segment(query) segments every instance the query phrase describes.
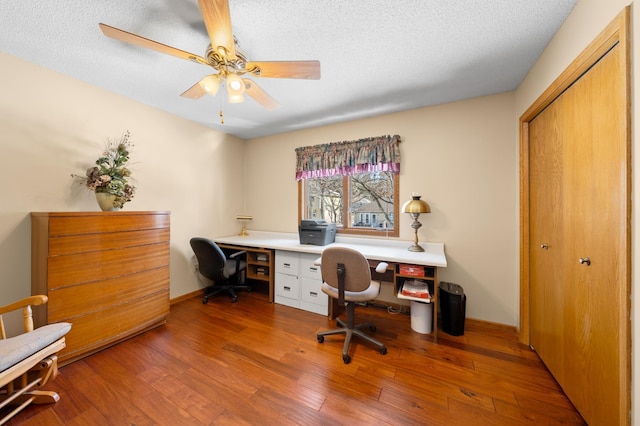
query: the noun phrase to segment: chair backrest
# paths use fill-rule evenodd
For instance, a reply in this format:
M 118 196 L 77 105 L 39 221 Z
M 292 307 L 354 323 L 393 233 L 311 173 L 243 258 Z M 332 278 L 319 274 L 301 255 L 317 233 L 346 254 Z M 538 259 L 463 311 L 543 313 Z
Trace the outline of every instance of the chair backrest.
M 339 263 L 344 264 L 345 274 L 345 291 L 358 292 L 366 290 L 371 284 L 371 273 L 368 260 L 359 252 L 353 249 L 337 247 L 333 247 L 323 250 L 321 258 L 321 268 L 323 281 L 335 288 L 339 288 L 337 271 Z
M 215 281 L 220 281 L 225 280 L 224 269 L 227 259 L 224 253 L 216 243 L 210 239 L 198 237 L 195 237 L 190 240 L 190 244 L 198 261 L 198 269 L 200 274 L 209 279 Z

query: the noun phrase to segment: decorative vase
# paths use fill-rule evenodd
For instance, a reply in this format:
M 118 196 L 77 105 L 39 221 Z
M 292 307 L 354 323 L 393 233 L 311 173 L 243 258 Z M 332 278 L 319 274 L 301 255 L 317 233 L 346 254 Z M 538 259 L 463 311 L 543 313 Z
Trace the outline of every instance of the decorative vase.
M 118 211 L 120 208 L 114 207 L 114 203 L 116 196 L 112 194 L 104 192 L 95 192 L 96 199 L 102 211 Z

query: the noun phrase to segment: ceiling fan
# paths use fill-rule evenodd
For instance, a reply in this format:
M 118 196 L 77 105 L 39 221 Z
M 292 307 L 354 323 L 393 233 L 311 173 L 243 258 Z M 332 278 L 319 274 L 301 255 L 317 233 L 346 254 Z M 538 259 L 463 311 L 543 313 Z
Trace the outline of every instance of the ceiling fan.
M 280 105 L 252 80 L 244 77 L 245 75 L 258 77 L 275 78 L 320 79 L 320 62 L 316 60 L 296 61 L 249 61 L 239 49 L 232 33 L 228 0 L 197 0 L 211 42 L 207 48 L 204 57 L 169 46 L 102 23 L 98 24 L 105 35 L 119 40 L 212 67 L 216 72 L 206 76 L 180 95 L 187 98 L 198 99 L 206 93 L 215 95 L 222 84 L 226 85 L 229 103 L 243 102 L 245 93 L 268 110 L 276 109 Z

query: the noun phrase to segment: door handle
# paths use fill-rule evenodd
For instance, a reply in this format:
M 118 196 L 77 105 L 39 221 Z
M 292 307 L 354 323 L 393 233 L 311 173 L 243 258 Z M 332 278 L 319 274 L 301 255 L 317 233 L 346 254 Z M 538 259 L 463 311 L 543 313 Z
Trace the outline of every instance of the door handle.
M 540 245 L 541 250 L 542 249 L 547 250 L 549 246 L 548 245 L 547 243 L 544 243 Z
M 585 257 L 583 258 L 579 258 L 579 263 L 585 265 L 585 266 L 589 266 L 591 262 L 589 257 Z

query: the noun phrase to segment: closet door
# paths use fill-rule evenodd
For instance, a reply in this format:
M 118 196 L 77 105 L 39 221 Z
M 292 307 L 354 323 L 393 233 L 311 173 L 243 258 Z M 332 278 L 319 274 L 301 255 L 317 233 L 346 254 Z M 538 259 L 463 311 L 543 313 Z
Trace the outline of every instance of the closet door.
M 563 101 L 559 98 L 530 123 L 529 133 L 530 139 L 530 162 L 529 166 L 530 192 L 530 255 L 531 285 L 530 290 L 531 344 L 550 370 L 557 376 L 564 375 L 564 311 L 563 262 L 564 247 L 563 206 L 564 199 L 563 190 L 564 159 L 562 134 L 558 127 Z
M 616 45 L 530 123 L 530 265 L 531 343 L 570 399 L 589 424 L 620 424 L 626 422 L 625 401 L 628 396 L 629 313 L 628 300 L 628 187 L 626 120 L 626 87 L 621 58 L 624 52 Z
M 571 163 L 567 168 L 565 187 L 570 194 L 565 203 L 566 245 L 565 270 L 568 276 L 565 282 L 566 296 L 573 302 L 566 305 L 565 360 L 567 379 L 562 386 L 590 424 L 622 424 L 625 417 L 618 418 L 620 401 L 627 396 L 624 384 L 628 346 L 624 332 L 629 313 L 625 298 L 628 285 L 626 278 L 627 226 L 626 192 L 627 188 L 627 147 L 625 126 L 621 125 L 626 109 L 624 93 L 624 78 L 620 78 L 621 50 L 616 46 L 595 65 L 565 93 L 567 102 L 563 127 L 566 136 L 565 151 Z

